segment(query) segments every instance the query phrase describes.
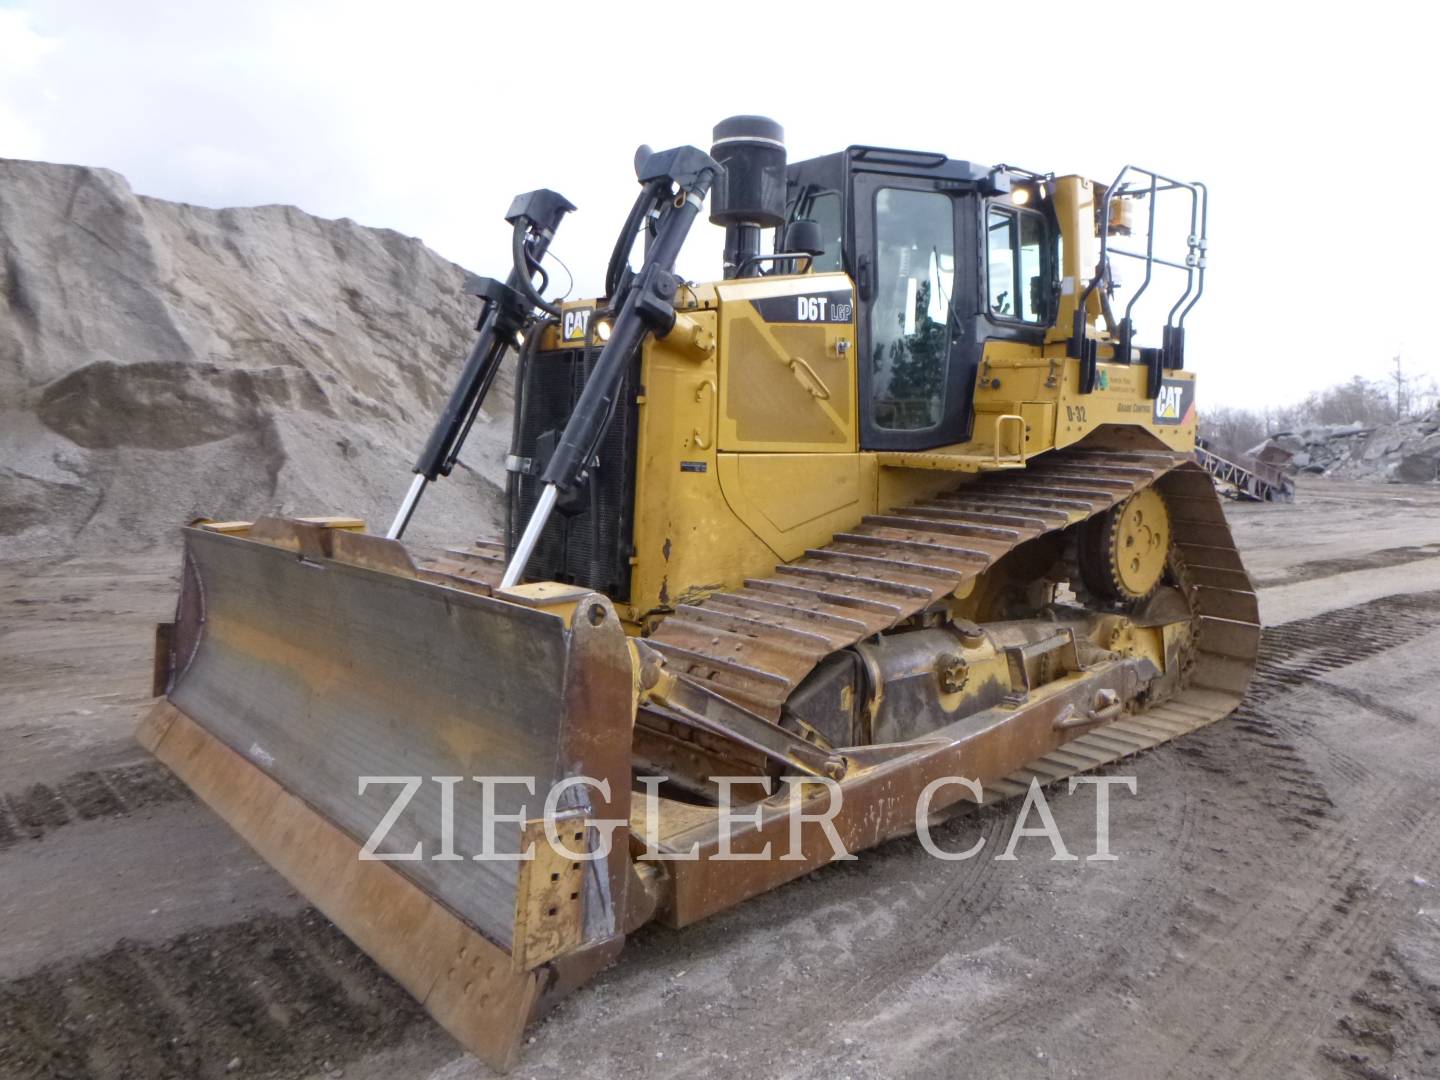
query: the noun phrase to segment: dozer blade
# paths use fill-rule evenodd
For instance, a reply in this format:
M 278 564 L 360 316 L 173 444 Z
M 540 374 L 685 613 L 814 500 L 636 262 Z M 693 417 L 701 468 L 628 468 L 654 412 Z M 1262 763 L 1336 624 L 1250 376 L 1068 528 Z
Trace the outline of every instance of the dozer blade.
M 424 579 L 399 543 L 294 521 L 264 519 L 236 535 L 194 527 L 185 532 L 184 577 L 176 622 L 161 628 L 157 678 L 166 697 L 141 726 L 140 740 L 474 1053 L 499 1068 L 511 1064 L 525 1024 L 547 1005 L 547 991 L 571 987 L 610 959 L 621 944 L 630 868 L 624 841 L 610 852 L 584 821 L 628 819 L 633 680 L 630 646 L 607 598 L 581 590 L 497 597 Z M 598 853 L 592 861 L 560 855 L 545 838 L 542 822 L 547 794 L 568 777 L 609 783 L 570 786 L 555 816 L 569 850 Z M 392 808 L 412 783 L 413 794 L 375 847 L 381 862 L 362 856 Z M 514 855 L 534 844 L 531 861 L 482 857 L 487 852 Z M 481 778 L 508 778 L 489 787 L 494 803 L 486 808 Z

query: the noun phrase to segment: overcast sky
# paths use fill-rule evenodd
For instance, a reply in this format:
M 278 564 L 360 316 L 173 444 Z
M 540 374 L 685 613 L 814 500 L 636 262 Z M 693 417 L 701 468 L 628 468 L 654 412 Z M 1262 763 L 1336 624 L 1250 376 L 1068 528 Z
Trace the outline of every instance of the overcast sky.
M 500 276 L 508 267 L 508 231 L 501 218 L 513 193 L 545 185 L 561 191 L 581 209 L 564 223 L 554 250 L 575 270 L 581 292 L 595 292 L 612 239 L 633 197 L 634 146 L 708 145 L 712 123 L 732 113 L 763 112 L 785 125 L 792 160 L 864 143 L 939 150 L 955 157 L 1107 179 L 1127 160 L 1207 182 L 1212 190 L 1210 279 L 1193 317 L 1188 359 L 1201 374 L 1202 403 L 1275 405 L 1359 373 L 1383 378 L 1398 351 L 1410 369 L 1440 378 L 1434 319 L 1436 119 L 1434 4 L 1047 4 L 881 3 L 671 5 L 606 3 L 491 5 L 475 2 L 335 3 L 0 0 L 0 156 L 105 166 L 123 173 L 139 193 L 212 206 L 282 203 L 415 235 L 465 267 Z M 682 267 L 692 278 L 718 277 L 718 230 L 706 225 Z

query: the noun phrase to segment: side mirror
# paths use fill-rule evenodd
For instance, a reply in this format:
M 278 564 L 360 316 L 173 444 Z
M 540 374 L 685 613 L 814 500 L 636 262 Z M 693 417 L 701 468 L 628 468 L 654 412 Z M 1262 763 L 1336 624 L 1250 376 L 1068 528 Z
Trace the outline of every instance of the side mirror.
M 819 222 L 808 219 L 798 219 L 790 223 L 785 230 L 781 246 L 783 252 L 789 254 L 807 254 L 814 257 L 825 253 L 825 247 Z

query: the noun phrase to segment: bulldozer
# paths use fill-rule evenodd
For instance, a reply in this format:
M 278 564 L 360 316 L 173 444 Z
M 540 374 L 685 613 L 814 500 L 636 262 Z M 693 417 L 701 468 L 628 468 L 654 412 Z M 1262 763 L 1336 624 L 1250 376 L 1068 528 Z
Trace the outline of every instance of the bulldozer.
M 1196 463 L 1195 377 L 1185 362 L 1185 320 L 1205 290 L 1207 188 L 1128 164 L 1109 183 L 867 144 L 793 163 L 773 119 L 737 115 L 715 126 L 712 146 L 636 152 L 637 191 L 593 300 L 549 299 L 548 250 L 572 203 L 548 189 L 515 198 L 508 276 L 465 281 L 480 306 L 475 343 L 416 463 L 410 489 L 384 534 L 346 516 L 203 519 L 187 526 L 177 615 L 156 630 L 154 709 L 141 721 L 139 740 L 473 1053 L 502 1070 L 515 1062 L 526 1025 L 615 960 L 627 936 L 651 921 L 679 928 L 949 814 L 1108 765 L 1219 720 L 1239 705 L 1253 672 L 1260 631 L 1256 600 L 1209 477 Z M 503 364 L 516 387 L 504 535 L 434 547 L 403 539 L 429 485 L 449 475 Z M 706 204 L 725 237 L 721 277 L 696 283 L 676 272 L 677 255 Z M 1142 344 L 1135 304 L 1146 294 L 1166 321 Z M 1127 296 L 1114 267 L 1123 259 L 1141 275 Z

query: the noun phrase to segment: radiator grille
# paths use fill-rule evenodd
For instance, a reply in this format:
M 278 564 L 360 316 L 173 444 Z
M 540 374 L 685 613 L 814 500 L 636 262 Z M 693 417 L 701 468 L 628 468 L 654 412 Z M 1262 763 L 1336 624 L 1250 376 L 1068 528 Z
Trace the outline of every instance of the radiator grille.
M 629 597 L 633 528 L 634 478 L 638 409 L 636 405 L 639 357 L 624 379 L 615 412 L 600 443 L 598 467 L 576 503 L 580 512 L 554 512 L 528 565 L 525 577 L 528 581 L 551 580 L 585 586 L 622 602 Z M 510 555 L 536 503 L 542 486 L 538 473 L 543 466 L 543 441 L 546 434 L 562 431 L 600 350 L 565 349 L 537 352 L 525 367 L 516 419 L 515 455 L 536 463 L 529 474 L 510 474 L 507 541 Z

